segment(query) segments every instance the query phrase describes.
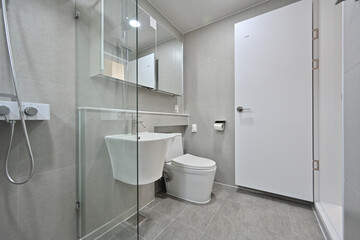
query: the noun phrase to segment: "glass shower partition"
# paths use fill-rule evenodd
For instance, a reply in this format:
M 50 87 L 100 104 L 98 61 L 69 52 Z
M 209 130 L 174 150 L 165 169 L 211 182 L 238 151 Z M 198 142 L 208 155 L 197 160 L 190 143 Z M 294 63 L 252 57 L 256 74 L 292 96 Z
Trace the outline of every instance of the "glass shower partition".
M 137 137 L 137 43 L 138 15 L 137 2 L 129 0 L 76 0 L 76 41 L 77 75 L 78 131 L 78 184 L 77 188 L 78 236 L 82 239 L 109 239 L 114 235 L 121 238 L 122 233 L 136 239 L 138 235 L 137 223 L 138 215 L 138 180 Z M 125 170 L 128 178 L 124 180 L 121 174 Z

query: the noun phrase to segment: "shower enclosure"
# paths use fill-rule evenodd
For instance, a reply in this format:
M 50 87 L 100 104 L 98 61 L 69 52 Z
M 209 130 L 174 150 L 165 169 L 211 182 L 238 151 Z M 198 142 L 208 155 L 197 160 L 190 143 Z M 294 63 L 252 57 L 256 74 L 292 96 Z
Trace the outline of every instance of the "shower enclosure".
M 120 235 L 123 228 L 125 234 L 135 237 L 137 236 L 137 214 L 139 206 L 138 185 L 131 185 L 115 180 L 111 161 L 105 140 L 107 135 L 122 134 L 131 134 L 137 137 L 137 93 L 138 89 L 137 58 L 138 32 L 141 27 L 138 17 L 137 1 L 125 0 L 76 0 L 76 7 L 77 93 L 78 119 L 78 198 L 77 202 L 78 216 L 78 236 L 82 239 L 96 239 L 118 225 Z M 133 141 L 133 145 L 120 146 L 121 153 L 125 156 L 135 156 L 127 168 L 128 173 L 133 177 L 133 181 L 137 182 L 137 141 Z M 131 217 L 135 227 L 126 229 L 121 225 L 123 221 Z
M 318 74 L 315 79 L 316 96 L 314 105 L 316 113 L 314 123 L 318 130 L 314 132 L 315 142 L 314 159 L 319 161 L 314 172 L 314 201 L 316 209 L 325 226 L 325 231 L 331 239 L 344 239 L 343 204 L 344 173 L 343 138 L 343 95 L 342 91 L 343 77 L 343 42 L 342 38 L 343 26 L 343 10 L 341 4 L 335 6 L 333 2 L 322 0 L 318 2 L 319 16 L 318 27 L 321 32 L 319 39 L 314 42 L 318 45 L 318 54 L 320 61 Z

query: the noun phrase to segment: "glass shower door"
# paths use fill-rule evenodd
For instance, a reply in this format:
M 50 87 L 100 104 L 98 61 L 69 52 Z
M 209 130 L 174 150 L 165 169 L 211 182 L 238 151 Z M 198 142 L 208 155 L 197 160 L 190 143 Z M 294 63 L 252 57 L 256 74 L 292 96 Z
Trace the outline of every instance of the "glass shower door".
M 121 238 L 123 234 L 129 237 L 137 238 L 138 189 L 137 181 L 138 177 L 137 140 L 137 2 L 129 0 L 76 0 L 76 36 L 77 82 L 78 124 L 78 184 L 77 188 L 78 234 L 80 239 L 110 239 L 114 236 Z M 135 225 L 129 227 L 129 222 Z M 124 219 L 131 219 L 125 223 Z

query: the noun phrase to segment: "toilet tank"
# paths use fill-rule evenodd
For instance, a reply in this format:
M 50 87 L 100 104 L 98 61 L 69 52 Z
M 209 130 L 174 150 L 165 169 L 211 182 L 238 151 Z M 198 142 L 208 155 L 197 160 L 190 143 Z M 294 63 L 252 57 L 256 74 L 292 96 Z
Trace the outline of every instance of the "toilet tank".
M 177 136 L 174 139 L 174 140 L 167 153 L 166 162 L 170 162 L 173 159 L 180 156 L 184 155 L 183 148 L 182 134 L 180 133 L 172 133 Z

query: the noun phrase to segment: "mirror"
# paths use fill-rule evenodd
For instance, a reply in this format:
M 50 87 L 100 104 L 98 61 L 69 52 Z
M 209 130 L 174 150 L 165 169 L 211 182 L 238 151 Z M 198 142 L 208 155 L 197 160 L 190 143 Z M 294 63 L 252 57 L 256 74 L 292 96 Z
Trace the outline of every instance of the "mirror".
M 139 86 L 144 87 L 168 94 L 175 95 L 183 95 L 183 47 L 182 42 L 170 33 L 142 8 L 138 7 L 138 22 L 134 16 L 134 11 L 127 11 L 122 14 L 117 14 L 120 9 L 124 10 L 136 8 L 134 4 L 130 1 L 103 0 L 98 2 L 96 10 L 91 18 L 91 36 L 90 41 L 91 49 L 90 53 L 91 65 L 91 76 L 96 77 L 98 76 L 113 80 L 120 80 L 134 85 L 136 81 L 136 28 L 138 28 L 138 82 Z
M 183 46 L 181 41 L 180 41 L 170 33 L 162 26 L 156 22 L 156 20 L 149 16 L 154 27 L 156 27 L 156 37 L 155 42 L 145 41 L 146 39 L 150 39 L 150 31 L 139 31 L 139 62 L 144 57 L 149 56 L 149 54 L 155 54 L 155 67 L 156 71 L 155 76 L 155 85 L 157 91 L 174 95 L 183 95 Z M 139 64 L 139 73 L 141 69 Z M 140 81 L 140 74 L 139 79 Z

